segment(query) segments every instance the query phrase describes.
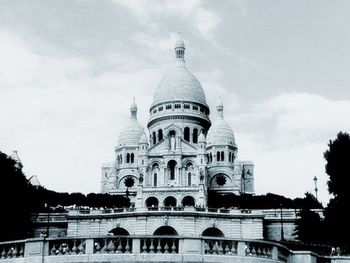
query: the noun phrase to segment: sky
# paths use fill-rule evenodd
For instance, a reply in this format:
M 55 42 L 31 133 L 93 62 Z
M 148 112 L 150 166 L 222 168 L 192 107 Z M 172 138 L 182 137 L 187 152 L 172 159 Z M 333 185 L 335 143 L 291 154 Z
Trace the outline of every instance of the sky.
M 257 194 L 275 193 L 294 198 L 304 196 L 305 191 L 314 193 L 314 176 L 318 178 L 319 198 L 325 205 L 329 198 L 326 182 L 328 178 L 324 171 L 325 162 L 323 154 L 330 139 L 334 139 L 339 131 L 350 131 L 350 1 L 290 0 L 285 1 L 269 0 L 224 0 L 216 1 L 194 0 L 156 0 L 152 1 L 130 0 L 64 0 L 60 1 L 0 0 L 0 151 L 10 154 L 13 150 L 17 150 L 27 176 L 37 175 L 41 184 L 50 189 L 63 192 L 100 192 L 101 164 L 115 160 L 114 151 L 120 132 L 129 116 L 129 107 L 134 96 L 138 106 L 138 119 L 146 129 L 148 113 L 157 84 L 174 62 L 174 44 L 180 31 L 186 46 L 186 64 L 202 85 L 213 114 L 218 94 L 223 98 L 225 119 L 232 126 L 238 147 L 239 160 L 253 160 L 255 166 L 255 189 Z

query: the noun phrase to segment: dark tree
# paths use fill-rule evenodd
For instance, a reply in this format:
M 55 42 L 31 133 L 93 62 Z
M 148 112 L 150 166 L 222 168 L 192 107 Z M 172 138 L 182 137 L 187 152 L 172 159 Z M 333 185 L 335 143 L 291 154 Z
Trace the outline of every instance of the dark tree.
M 1 210 L 0 223 L 0 240 L 20 239 L 28 236 L 31 229 L 31 222 L 30 218 L 31 214 L 31 206 L 30 193 L 32 189 L 31 185 L 28 182 L 21 170 L 15 166 L 15 161 L 4 153 L 0 152 L 0 176 L 1 180 L 0 189 L 0 206 Z
M 348 133 L 339 132 L 336 139 L 332 141 L 332 140 L 328 143 L 329 149 L 324 153 L 324 157 L 326 160 L 326 173 L 329 175 L 328 186 L 329 193 L 333 194 L 336 197 L 345 198 L 349 199 L 350 194 L 349 190 L 350 180 L 350 137 Z
M 333 194 L 334 198 L 330 200 L 329 204 L 325 210 L 325 223 L 327 234 L 327 240 L 331 242 L 333 245 L 342 246 L 344 250 L 349 250 L 350 244 L 350 233 L 348 211 L 349 207 L 350 197 L 349 184 L 350 186 L 350 137 L 348 133 L 343 132 L 339 132 L 336 139 L 332 141 L 332 140 L 328 143 L 329 149 L 324 153 L 324 157 L 326 160 L 326 173 L 329 175 L 328 186 L 329 193 Z
M 306 209 L 304 209 L 299 212 L 299 219 L 297 219 L 296 224 L 296 229 L 294 235 L 296 235 L 296 239 L 300 241 L 302 241 L 306 243 L 319 243 L 323 238 L 321 228 L 322 230 L 321 221 L 319 214 L 310 210 Z

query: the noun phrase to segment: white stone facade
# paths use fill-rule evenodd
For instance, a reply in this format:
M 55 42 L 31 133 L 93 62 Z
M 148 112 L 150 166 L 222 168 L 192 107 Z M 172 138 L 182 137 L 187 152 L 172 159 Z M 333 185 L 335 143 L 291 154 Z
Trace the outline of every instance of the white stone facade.
M 114 162 L 104 165 L 102 169 L 101 192 L 113 194 L 128 194 L 135 207 L 188 206 L 206 207 L 208 191 L 239 194 L 244 193 L 254 194 L 254 166 L 252 162 L 245 162 L 238 160 L 237 155 L 238 150 L 232 129 L 224 120 L 223 105 L 220 101 L 216 108 L 217 120 L 212 124 L 209 116 L 210 112 L 202 86 L 195 76 L 188 70 L 185 64 L 185 46 L 183 40 L 178 40 L 175 46 L 175 64 L 169 73 L 162 79 L 155 92 L 153 102 L 150 108 L 150 117 L 147 125 L 148 131 L 147 135 L 137 120 L 137 108 L 135 100 L 130 107 L 131 117 L 120 134 L 116 151 L 116 158 Z

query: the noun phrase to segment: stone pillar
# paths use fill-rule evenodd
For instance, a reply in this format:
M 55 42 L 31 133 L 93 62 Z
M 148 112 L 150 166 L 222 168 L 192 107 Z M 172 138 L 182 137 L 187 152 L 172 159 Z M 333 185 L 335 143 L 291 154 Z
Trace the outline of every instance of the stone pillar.
M 35 239 L 29 239 L 25 244 L 25 252 L 24 257 L 46 256 L 50 255 L 49 254 L 49 242 L 42 238 L 37 238 Z
M 94 252 L 94 239 L 90 238 L 92 239 L 86 239 L 85 248 L 86 254 L 93 254 Z
M 278 248 L 275 246 L 273 246 L 272 249 L 271 253 L 272 251 L 272 260 L 278 260 Z
M 241 241 L 240 240 L 237 244 L 237 256 L 246 256 L 246 243 Z
M 141 253 L 140 248 L 140 239 L 138 239 L 134 238 L 133 240 L 132 238 L 132 252 L 133 254 L 137 254 Z

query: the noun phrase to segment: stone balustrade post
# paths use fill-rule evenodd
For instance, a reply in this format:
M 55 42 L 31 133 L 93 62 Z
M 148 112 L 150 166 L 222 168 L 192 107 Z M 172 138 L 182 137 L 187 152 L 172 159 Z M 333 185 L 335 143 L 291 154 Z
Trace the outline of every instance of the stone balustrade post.
M 179 239 L 179 254 L 204 254 L 202 242 L 204 242 L 200 239 L 194 239 L 187 238 L 183 239 Z
M 93 254 L 94 252 L 94 239 L 92 238 L 88 238 L 90 239 L 86 239 L 85 244 L 85 253 L 88 254 Z
M 45 256 L 49 255 L 49 242 L 47 241 L 43 238 L 37 238 L 33 239 L 30 239 L 25 242 L 25 252 L 24 256 L 26 257 L 41 256 Z
M 141 243 L 139 238 L 135 239 L 137 238 L 133 238 L 132 241 L 132 252 L 133 254 L 137 254 L 141 253 L 140 249 L 140 245 Z
M 246 243 L 241 241 L 237 242 L 237 256 L 246 256 Z
M 272 252 L 272 260 L 278 260 L 278 247 L 274 246 L 272 248 L 271 254 Z

